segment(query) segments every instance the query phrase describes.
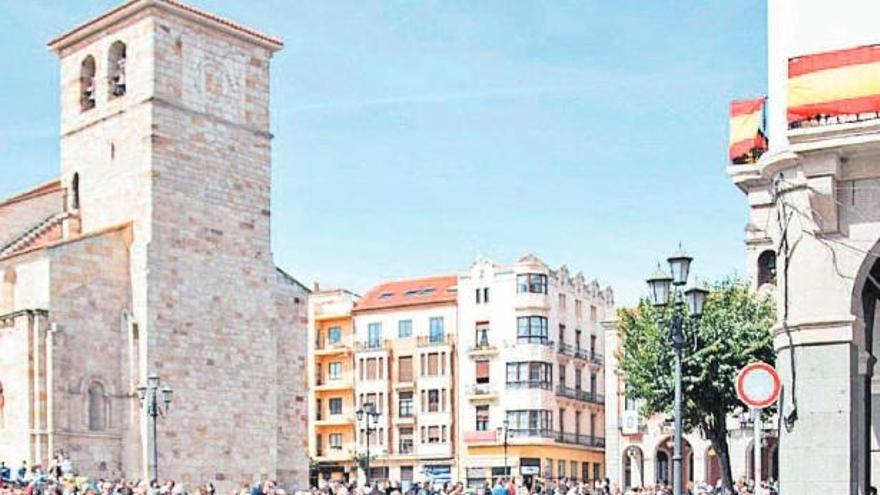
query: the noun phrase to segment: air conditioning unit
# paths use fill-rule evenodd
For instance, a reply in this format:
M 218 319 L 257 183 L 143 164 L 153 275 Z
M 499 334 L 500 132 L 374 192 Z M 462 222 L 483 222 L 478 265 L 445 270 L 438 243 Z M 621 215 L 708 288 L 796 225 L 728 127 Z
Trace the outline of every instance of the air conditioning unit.
M 625 410 L 622 415 L 621 428 L 622 435 L 634 435 L 639 433 L 639 426 L 640 420 L 638 411 L 634 410 Z

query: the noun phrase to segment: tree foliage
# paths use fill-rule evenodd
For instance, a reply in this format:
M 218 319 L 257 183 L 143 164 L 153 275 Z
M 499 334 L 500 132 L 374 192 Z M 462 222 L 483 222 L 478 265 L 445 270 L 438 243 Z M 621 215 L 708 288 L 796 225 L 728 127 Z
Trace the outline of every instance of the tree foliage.
M 683 353 L 682 370 L 684 431 L 698 431 L 711 442 L 721 461 L 724 484 L 729 489 L 732 483 L 729 459 L 726 419 L 729 414 L 742 410 L 743 406 L 737 398 L 734 381 L 739 370 L 752 361 L 774 362 L 771 328 L 775 321 L 775 312 L 772 300 L 752 293 L 747 283 L 737 279 L 727 279 L 713 284 L 699 324 L 685 318 L 685 333 L 688 337 L 688 344 Z M 622 343 L 620 366 L 625 378 L 627 397 L 642 399 L 644 414 L 665 413 L 671 417 L 674 403 L 674 352 L 671 346 L 667 324 L 671 320 L 672 306 L 656 308 L 643 299 L 636 308 L 621 310 L 619 324 Z

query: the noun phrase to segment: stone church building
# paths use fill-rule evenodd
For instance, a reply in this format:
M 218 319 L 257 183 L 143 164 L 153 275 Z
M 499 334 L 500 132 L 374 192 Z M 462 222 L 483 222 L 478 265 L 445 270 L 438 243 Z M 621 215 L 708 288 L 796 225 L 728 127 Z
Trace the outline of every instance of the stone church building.
M 307 482 L 305 375 L 307 289 L 274 266 L 270 241 L 270 186 L 271 152 L 269 85 L 270 60 L 282 41 L 172 0 L 132 0 L 50 41 L 49 46 L 61 63 L 60 178 L 0 202 L 0 460 L 16 466 L 23 460 L 44 466 L 55 450 L 64 449 L 82 475 L 144 477 L 150 449 L 146 439 L 146 417 L 135 390 L 153 373 L 174 391 L 173 402 L 158 427 L 159 477 L 193 483 L 213 481 L 221 491 L 253 479 L 277 479 L 291 488 Z

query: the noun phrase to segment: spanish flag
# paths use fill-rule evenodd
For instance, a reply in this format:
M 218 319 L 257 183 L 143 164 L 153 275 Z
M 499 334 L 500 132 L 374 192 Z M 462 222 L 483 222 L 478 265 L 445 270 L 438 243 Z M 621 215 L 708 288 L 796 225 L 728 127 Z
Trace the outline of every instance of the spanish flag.
M 789 60 L 788 119 L 790 125 L 821 116 L 848 115 L 880 112 L 880 44 L 796 57 Z
M 762 97 L 755 99 L 733 101 L 731 105 L 730 114 L 731 119 L 729 133 L 729 155 L 731 163 L 753 163 L 767 148 L 767 140 L 761 129 L 763 124 L 763 111 L 766 98 Z

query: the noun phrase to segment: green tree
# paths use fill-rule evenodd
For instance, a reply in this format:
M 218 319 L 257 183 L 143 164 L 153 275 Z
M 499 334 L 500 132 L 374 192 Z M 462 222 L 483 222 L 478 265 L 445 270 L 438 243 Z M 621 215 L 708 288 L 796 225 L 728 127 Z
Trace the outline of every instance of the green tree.
M 775 321 L 775 312 L 772 300 L 752 293 L 747 283 L 737 279 L 727 279 L 712 285 L 705 305 L 703 315 L 697 325 L 687 318 L 685 325 L 688 345 L 683 352 L 682 372 L 683 380 L 683 415 L 684 431 L 698 431 L 710 442 L 720 461 L 724 486 L 732 491 L 732 484 L 726 419 L 729 414 L 742 410 L 743 406 L 737 398 L 734 381 L 741 367 L 753 361 L 774 362 L 771 328 Z M 674 352 L 669 344 L 668 322 L 672 313 L 672 307 L 656 308 L 643 299 L 636 308 L 621 310 L 619 323 L 622 345 L 619 358 L 626 385 L 626 396 L 644 401 L 643 414 L 665 413 L 671 417 L 674 403 Z

